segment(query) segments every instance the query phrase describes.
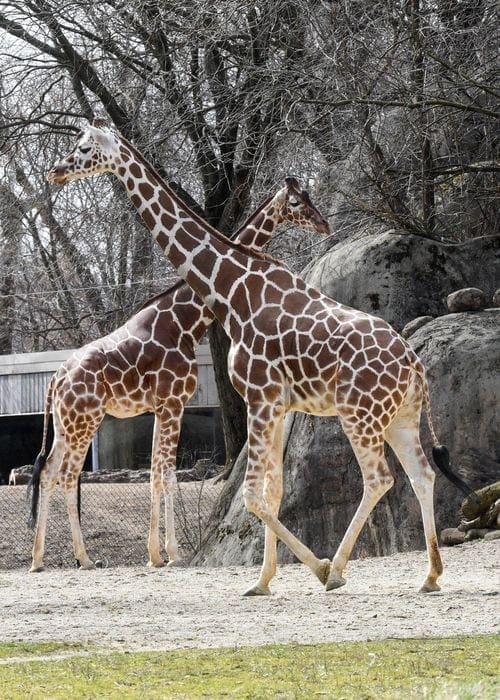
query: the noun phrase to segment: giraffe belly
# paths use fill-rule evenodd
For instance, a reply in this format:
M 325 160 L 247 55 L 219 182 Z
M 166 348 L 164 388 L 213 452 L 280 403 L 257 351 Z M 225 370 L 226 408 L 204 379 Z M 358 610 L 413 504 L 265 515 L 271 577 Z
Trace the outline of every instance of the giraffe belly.
M 335 405 L 334 396 L 331 392 L 327 391 L 323 392 L 317 388 L 310 386 L 310 382 L 307 382 L 307 386 L 296 385 L 290 389 L 290 410 L 307 413 L 312 415 L 323 416 L 334 416 L 338 415 L 338 411 Z
M 331 403 L 316 402 L 316 401 L 309 400 L 307 401 L 293 401 L 290 406 L 290 411 L 300 412 L 318 416 L 337 416 L 339 413 L 335 406 Z
M 140 415 L 146 412 L 153 412 L 153 407 L 146 401 L 137 402 L 129 399 L 123 399 L 119 400 L 111 399 L 106 403 L 106 413 L 116 418 L 128 418 Z

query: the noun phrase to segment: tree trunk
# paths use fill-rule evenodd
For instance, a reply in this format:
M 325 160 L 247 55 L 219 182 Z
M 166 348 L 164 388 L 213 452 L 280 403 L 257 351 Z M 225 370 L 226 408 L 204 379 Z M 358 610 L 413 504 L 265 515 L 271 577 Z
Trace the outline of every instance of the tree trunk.
M 0 261 L 0 316 L 2 320 L 0 327 L 0 354 L 9 354 L 13 352 L 13 334 L 15 314 L 15 299 L 13 295 L 16 291 L 15 272 L 18 261 L 19 247 L 22 235 L 22 212 L 19 208 L 17 198 L 7 185 L 1 185 L 0 190 L 0 211 L 2 215 L 2 220 L 0 226 L 0 240 L 1 244 Z
M 229 380 L 227 369 L 227 357 L 230 345 L 229 339 L 218 321 L 215 321 L 209 329 L 209 335 L 215 378 L 219 395 L 224 435 L 226 456 L 225 460 L 226 468 L 224 474 L 224 479 L 228 476 L 238 455 L 245 443 L 247 435 L 246 410 L 245 404 Z

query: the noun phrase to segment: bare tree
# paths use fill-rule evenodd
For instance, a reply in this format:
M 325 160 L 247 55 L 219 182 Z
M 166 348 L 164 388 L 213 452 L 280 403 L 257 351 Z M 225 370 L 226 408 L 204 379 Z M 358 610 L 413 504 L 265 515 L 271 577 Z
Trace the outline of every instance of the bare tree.
M 494 84 L 495 16 L 493 3 L 487 0 L 364 2 L 360 0 L 281 0 L 243 4 L 235 0 L 161 3 L 151 0 L 89 2 L 85 0 L 0 0 L 0 30 L 3 36 L 4 98 L 0 109 L 8 168 L 25 153 L 37 151 L 35 168 L 41 173 L 54 157 L 59 142 L 78 128 L 78 120 L 105 113 L 129 140 L 133 140 L 189 205 L 224 233 L 230 233 L 261 194 L 290 171 L 310 179 L 334 209 L 337 228 L 353 230 L 360 220 L 383 222 L 408 233 L 454 240 L 491 233 L 498 226 L 494 180 L 498 167 L 495 150 L 498 91 Z M 43 206 L 25 212 L 23 226 L 36 244 L 37 258 L 52 289 L 57 289 L 63 325 L 83 327 L 83 335 L 122 321 L 136 296 L 137 281 L 145 295 L 152 290 L 149 281 L 169 272 L 153 273 L 160 263 L 147 234 L 109 184 L 83 184 L 76 195 L 48 193 L 39 181 L 32 196 L 43 197 Z M 225 335 L 214 325 L 211 338 L 230 463 L 245 440 L 245 408 L 225 377 Z M 15 176 L 17 186 L 27 191 L 31 176 L 25 154 Z M 76 277 L 81 290 L 72 310 L 69 288 L 59 281 Z M 92 223 L 74 214 L 85 205 L 93 211 Z M 82 323 L 82 306 L 95 320 Z

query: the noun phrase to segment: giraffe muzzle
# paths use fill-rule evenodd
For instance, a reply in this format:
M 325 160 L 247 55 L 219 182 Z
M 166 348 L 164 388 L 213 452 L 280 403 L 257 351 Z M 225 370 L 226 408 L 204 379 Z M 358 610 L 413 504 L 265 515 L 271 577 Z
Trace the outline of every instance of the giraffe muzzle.
M 66 183 L 68 179 L 68 174 L 66 170 L 63 166 L 56 166 L 50 170 L 47 174 L 47 179 L 49 182 L 59 184 L 57 185 L 62 185 Z
M 318 229 L 318 231 L 323 234 L 326 235 L 330 235 L 332 232 L 329 223 L 325 220 L 324 220 L 319 224 Z

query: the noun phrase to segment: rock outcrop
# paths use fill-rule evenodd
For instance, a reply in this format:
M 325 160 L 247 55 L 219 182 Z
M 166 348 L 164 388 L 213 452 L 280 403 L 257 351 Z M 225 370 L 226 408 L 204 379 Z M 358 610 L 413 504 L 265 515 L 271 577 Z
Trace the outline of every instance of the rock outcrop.
M 449 447 L 455 470 L 475 488 L 485 485 L 497 479 L 500 461 L 500 309 L 447 315 L 446 298 L 452 291 L 468 286 L 481 287 L 491 299 L 500 279 L 500 238 L 483 238 L 453 246 L 415 237 L 387 234 L 363 241 L 348 242 L 330 251 L 308 271 L 308 281 L 339 301 L 383 317 L 399 330 L 417 316 L 436 316 L 410 336 L 410 340 L 428 369 L 433 418 L 438 437 Z M 285 490 L 280 516 L 283 522 L 320 557 L 333 555 L 361 498 L 362 486 L 360 471 L 349 444 L 336 419 L 297 414 L 288 417 L 284 467 Z M 263 525 L 245 511 L 240 490 L 247 456 L 243 450 L 217 504 L 204 547 L 195 559 L 197 564 L 218 565 L 261 562 L 263 547 Z M 395 477 L 395 486 L 380 502 L 362 532 L 352 556 L 379 555 L 425 546 L 419 506 L 407 479 L 397 461 L 390 455 L 390 465 Z M 436 517 L 439 530 L 455 524 L 462 496 L 439 474 L 436 481 Z M 280 545 L 279 556 L 282 562 L 293 561 L 291 553 Z M 422 433 L 424 448 L 430 456 L 428 437 L 424 419 Z
M 439 316 L 447 313 L 446 298 L 449 294 L 465 287 L 477 287 L 484 291 L 488 300 L 492 299 L 500 278 L 500 236 L 483 237 L 456 244 L 447 244 L 417 236 L 386 233 L 375 236 L 348 240 L 330 250 L 306 269 L 303 275 L 308 282 L 329 296 L 340 302 L 384 318 L 399 332 L 410 321 L 420 316 Z

